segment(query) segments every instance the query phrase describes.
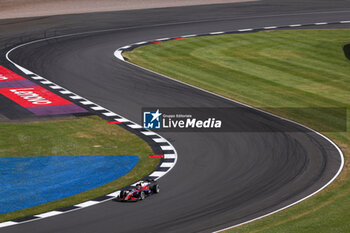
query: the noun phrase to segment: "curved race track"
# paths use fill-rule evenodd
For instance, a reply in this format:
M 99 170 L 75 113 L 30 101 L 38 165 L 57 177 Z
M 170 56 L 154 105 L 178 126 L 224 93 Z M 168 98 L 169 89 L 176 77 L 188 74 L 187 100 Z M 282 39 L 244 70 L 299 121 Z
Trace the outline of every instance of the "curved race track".
M 243 222 L 268 213 L 294 202 L 316 191 L 328 182 L 338 172 L 341 162 L 338 150 L 325 139 L 312 132 L 276 132 L 242 133 L 162 133 L 176 148 L 179 156 L 177 164 L 173 170 L 160 180 L 162 192 L 139 203 L 119 203 L 110 201 L 102 204 L 50 218 L 1 229 L 1 232 L 51 233 L 68 232 L 210 232 Z M 262 1 L 249 3 L 190 7 L 82 15 L 46 17 L 26 22 L 4 23 L 1 28 L 8 27 L 8 37 L 17 35 L 16 30 L 22 27 L 22 32 L 26 34 L 26 28 L 38 28 L 31 34 L 39 36 L 44 31 L 67 34 L 71 33 L 113 28 L 118 30 L 113 30 L 66 37 L 32 44 L 18 49 L 10 54 L 10 58 L 24 67 L 98 104 L 124 116 L 133 121 L 140 123 L 141 108 L 149 106 L 172 107 L 236 107 L 238 104 L 148 72 L 117 60 L 112 54 L 116 49 L 125 45 L 146 40 L 190 34 L 278 25 L 347 20 L 350 10 L 350 3 L 333 7 L 331 2 L 316 5 L 312 2 L 303 2 L 302 6 L 288 1 Z M 230 119 L 236 124 L 244 125 L 249 129 L 279 127 L 287 122 L 267 117 L 264 113 L 256 111 L 248 117 Z M 262 117 L 275 121 L 273 126 L 267 126 L 260 123 Z

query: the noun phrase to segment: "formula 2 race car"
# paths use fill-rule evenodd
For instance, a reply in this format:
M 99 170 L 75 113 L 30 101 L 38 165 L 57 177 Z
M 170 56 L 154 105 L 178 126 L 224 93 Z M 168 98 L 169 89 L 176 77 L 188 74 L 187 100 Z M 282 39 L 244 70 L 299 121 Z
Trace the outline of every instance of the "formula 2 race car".
M 147 181 L 142 181 L 138 182 L 135 186 L 130 186 L 121 190 L 119 195 L 117 196 L 116 200 L 119 201 L 136 201 L 143 200 L 147 197 L 160 191 L 159 186 L 157 182 L 153 180 L 145 180 Z

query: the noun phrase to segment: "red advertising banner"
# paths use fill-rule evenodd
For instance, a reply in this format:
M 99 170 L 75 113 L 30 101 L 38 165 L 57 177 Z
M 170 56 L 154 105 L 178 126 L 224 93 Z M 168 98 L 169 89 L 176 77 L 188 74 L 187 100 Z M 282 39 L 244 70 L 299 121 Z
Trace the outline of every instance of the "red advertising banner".
M 29 87 L 7 88 L 0 88 L 0 94 L 1 94 L 12 100 L 20 105 L 24 107 L 33 107 L 46 106 L 65 105 L 73 103 L 47 90 L 40 86 L 34 86 L 33 87 Z

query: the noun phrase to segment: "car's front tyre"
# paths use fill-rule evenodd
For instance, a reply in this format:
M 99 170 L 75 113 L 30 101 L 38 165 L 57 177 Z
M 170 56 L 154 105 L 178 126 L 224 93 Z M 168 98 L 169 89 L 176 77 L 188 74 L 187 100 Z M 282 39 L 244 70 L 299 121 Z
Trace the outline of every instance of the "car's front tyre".
M 159 193 L 160 189 L 159 185 L 157 184 L 153 186 L 153 190 L 151 190 L 155 193 Z
M 140 195 L 140 200 L 144 200 L 146 196 L 144 192 L 141 192 Z

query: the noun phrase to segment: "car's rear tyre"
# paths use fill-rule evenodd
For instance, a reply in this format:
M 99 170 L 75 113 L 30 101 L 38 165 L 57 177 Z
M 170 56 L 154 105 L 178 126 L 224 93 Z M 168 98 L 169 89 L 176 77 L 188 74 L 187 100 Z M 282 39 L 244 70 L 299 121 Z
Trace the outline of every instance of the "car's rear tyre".
M 121 190 L 118 197 L 120 199 L 124 199 L 126 196 L 126 191 L 122 190 Z

